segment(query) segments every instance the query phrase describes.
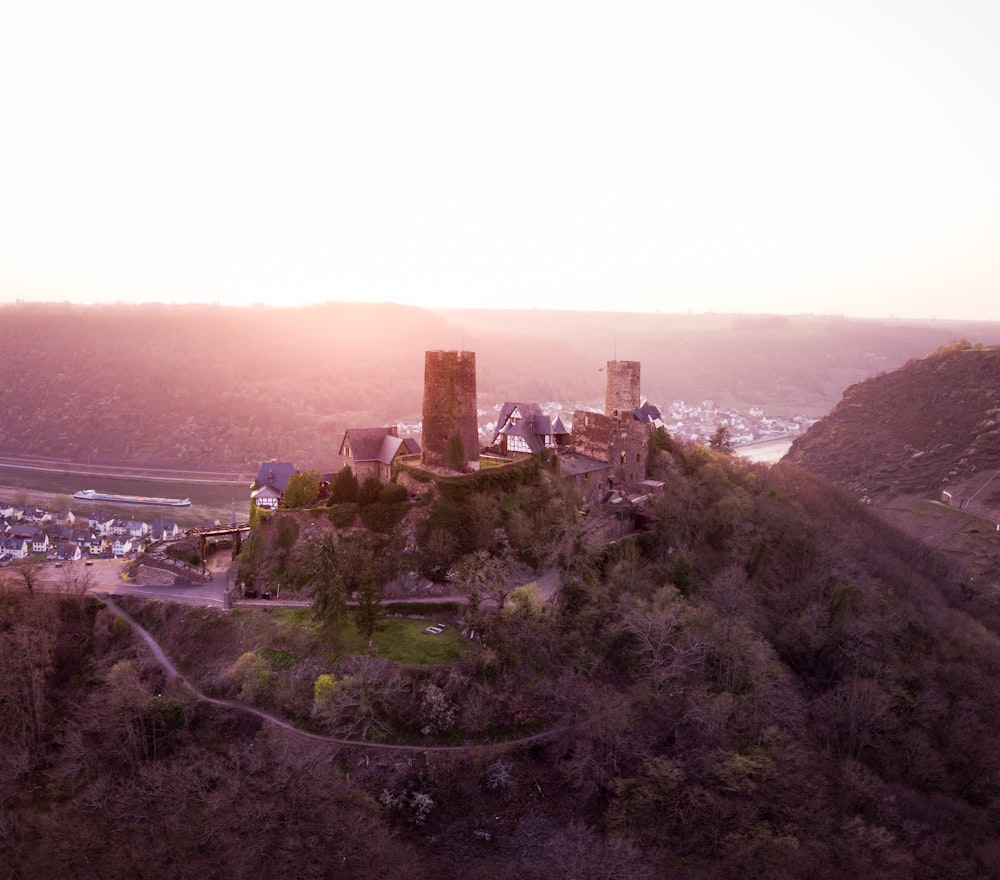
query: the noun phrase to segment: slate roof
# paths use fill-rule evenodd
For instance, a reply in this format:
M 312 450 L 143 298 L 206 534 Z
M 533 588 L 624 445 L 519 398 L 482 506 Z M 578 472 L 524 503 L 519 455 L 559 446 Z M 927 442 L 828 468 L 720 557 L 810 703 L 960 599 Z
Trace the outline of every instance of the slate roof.
M 262 462 L 258 471 L 256 482 L 257 486 L 261 488 L 268 485 L 272 486 L 282 494 L 286 491 L 290 477 L 297 472 L 293 463 L 273 461 Z
M 661 411 L 655 406 L 646 401 L 641 406 L 633 411 L 633 415 L 638 421 L 651 423 L 657 420 L 661 419 Z
M 576 476 L 586 473 L 610 470 L 610 464 L 589 457 L 577 452 L 565 452 L 560 457 L 560 472 L 565 476 Z
M 500 409 L 497 420 L 497 427 L 491 445 L 495 445 L 501 435 L 522 437 L 531 453 L 536 453 L 545 449 L 545 438 L 549 436 L 569 433 L 558 416 L 554 423 L 551 418 L 545 414 L 538 403 L 505 402 Z M 511 419 L 517 416 L 521 417 L 512 423 Z
M 392 435 L 390 427 L 382 428 L 355 428 L 346 430 L 339 454 L 344 455 L 345 446 L 349 444 L 354 461 L 378 461 L 387 465 L 391 464 L 397 454 L 420 453 L 420 444 L 414 438 L 400 438 Z

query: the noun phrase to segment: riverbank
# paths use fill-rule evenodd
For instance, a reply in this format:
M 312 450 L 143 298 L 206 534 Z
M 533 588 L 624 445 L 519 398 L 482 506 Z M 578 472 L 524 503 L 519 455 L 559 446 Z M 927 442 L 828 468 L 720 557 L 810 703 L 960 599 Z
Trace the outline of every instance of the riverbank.
M 795 437 L 788 435 L 782 437 L 765 440 L 739 446 L 734 449 L 735 454 L 752 461 L 772 464 L 778 462 L 788 451 Z
M 247 486 L 256 475 L 231 472 L 199 471 L 187 471 L 178 469 L 85 463 L 42 458 L 0 455 L 0 470 L 9 470 L 56 474 L 64 476 L 78 476 L 117 480 L 138 480 L 226 486 Z

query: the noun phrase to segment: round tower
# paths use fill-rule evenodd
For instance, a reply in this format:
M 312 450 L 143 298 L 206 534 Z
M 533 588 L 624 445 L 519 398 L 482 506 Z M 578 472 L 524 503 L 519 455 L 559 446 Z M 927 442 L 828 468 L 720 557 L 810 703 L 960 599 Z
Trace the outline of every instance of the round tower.
M 640 406 L 640 361 L 607 361 L 607 380 L 605 414 L 613 418 L 618 418 L 624 415 L 629 415 Z
M 427 465 L 447 466 L 460 468 L 479 459 L 479 438 L 477 414 L 477 395 L 475 352 L 438 350 L 425 352 L 425 365 L 422 446 L 422 462 Z

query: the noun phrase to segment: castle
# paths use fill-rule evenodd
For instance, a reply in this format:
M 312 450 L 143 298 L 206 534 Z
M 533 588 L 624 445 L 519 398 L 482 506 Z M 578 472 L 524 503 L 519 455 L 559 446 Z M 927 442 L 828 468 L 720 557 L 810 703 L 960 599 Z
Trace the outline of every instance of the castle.
M 622 495 L 627 487 L 636 487 L 645 480 L 650 434 L 660 416 L 658 409 L 640 399 L 640 365 L 638 361 L 608 361 L 605 413 L 578 410 L 574 413 L 572 432 L 567 431 L 560 420 L 545 416 L 537 404 L 504 402 L 491 446 L 507 457 L 550 450 L 559 456 L 562 474 L 573 479 L 585 501 L 593 502 L 613 494 Z M 455 465 L 448 461 L 447 444 L 462 451 L 465 466 L 475 466 L 479 457 L 476 406 L 475 353 L 459 351 L 428 351 L 425 360 L 422 460 L 424 465 Z
M 490 447 L 503 458 L 547 452 L 557 456 L 562 476 L 573 480 L 585 503 L 622 498 L 627 490 L 649 489 L 646 473 L 650 435 L 661 415 L 656 407 L 640 401 L 640 362 L 614 360 L 606 363 L 605 413 L 576 409 L 570 432 L 559 419 L 545 415 L 538 404 L 505 402 Z M 425 351 L 422 442 L 399 437 L 394 427 L 347 429 L 340 447 L 339 466 L 350 466 L 361 480 L 372 475 L 384 483 L 391 480 L 396 459 L 420 453 L 422 466 L 462 471 L 478 469 L 480 456 L 477 411 L 476 359 L 474 351 Z M 265 462 L 254 488 L 269 490 L 274 480 L 266 476 L 276 463 Z M 278 506 L 280 492 L 273 498 L 253 497 L 258 506 Z M 294 465 L 281 463 L 292 473 Z

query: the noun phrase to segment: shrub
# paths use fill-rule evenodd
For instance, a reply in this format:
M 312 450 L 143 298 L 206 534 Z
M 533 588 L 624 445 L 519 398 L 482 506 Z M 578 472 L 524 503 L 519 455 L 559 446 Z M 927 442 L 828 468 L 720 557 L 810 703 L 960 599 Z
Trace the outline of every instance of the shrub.
M 378 478 L 374 476 L 369 476 L 365 480 L 360 489 L 358 495 L 358 504 L 363 507 L 374 503 L 378 501 L 383 488 L 382 484 Z
M 380 502 L 376 502 L 360 508 L 360 518 L 365 527 L 370 530 L 385 533 L 390 533 L 406 514 L 406 507 L 399 505 L 390 505 Z
M 329 506 L 345 503 L 352 503 L 358 500 L 359 484 L 350 466 L 345 466 L 339 471 L 334 479 L 330 489 Z
M 340 503 L 328 507 L 328 514 L 331 521 L 336 528 L 347 528 L 353 524 L 358 508 L 357 503 Z
M 407 500 L 409 494 L 406 487 L 398 483 L 390 483 L 382 488 L 378 500 L 384 504 L 396 504 Z

